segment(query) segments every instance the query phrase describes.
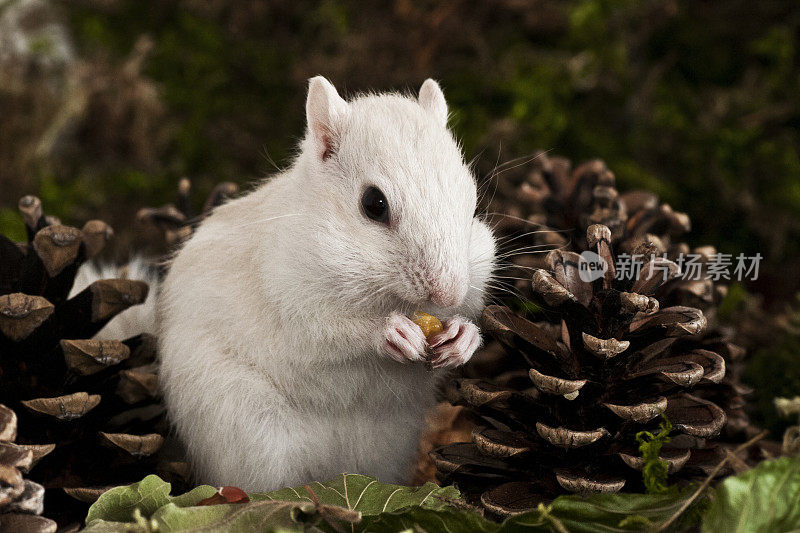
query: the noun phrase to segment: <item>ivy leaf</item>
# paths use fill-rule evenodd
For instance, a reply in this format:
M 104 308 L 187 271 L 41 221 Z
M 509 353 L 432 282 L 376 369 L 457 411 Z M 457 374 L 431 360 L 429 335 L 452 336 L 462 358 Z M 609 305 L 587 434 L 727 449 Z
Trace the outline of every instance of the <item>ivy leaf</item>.
M 737 476 L 726 479 L 719 486 L 715 494 L 714 500 L 704 517 L 702 531 L 706 533 L 721 531 L 739 531 L 772 533 L 800 529 L 800 457 L 788 457 L 762 463 L 751 470 Z
M 337 506 L 361 512 L 363 516 L 370 516 L 411 506 L 418 506 L 428 509 L 446 509 L 461 498 L 460 492 L 453 487 L 440 487 L 431 482 L 419 487 L 407 487 L 381 483 L 372 477 L 355 474 L 343 474 L 326 483 L 314 482 L 308 485 L 322 504 Z M 311 496 L 303 486 L 265 493 L 251 494 L 251 501 L 268 500 L 295 501 L 312 502 Z

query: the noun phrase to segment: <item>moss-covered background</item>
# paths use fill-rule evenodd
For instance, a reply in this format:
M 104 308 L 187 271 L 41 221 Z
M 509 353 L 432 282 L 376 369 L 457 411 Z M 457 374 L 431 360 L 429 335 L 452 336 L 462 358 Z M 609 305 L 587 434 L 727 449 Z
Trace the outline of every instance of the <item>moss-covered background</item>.
M 190 176 L 202 195 L 217 181 L 251 182 L 289 163 L 294 144 L 304 131 L 304 89 L 309 76 L 325 74 L 345 94 L 371 89 L 416 89 L 427 76 L 441 80 L 454 115 L 453 125 L 469 157 L 479 156 L 479 170 L 487 175 L 495 164 L 544 148 L 577 160 L 601 156 L 617 174 L 621 189 L 646 186 L 692 217 L 694 244 L 714 243 L 723 253 L 760 253 L 767 258 L 759 280 L 746 286 L 747 291 L 761 293 L 771 311 L 780 312 L 800 285 L 800 3 L 780 1 L 720 0 L 575 0 L 327 1 L 183 0 L 0 0 L 0 231 L 22 237 L 23 227 L 14 207 L 21 194 L 38 193 L 47 208 L 68 223 L 103 217 L 117 230 L 117 256 L 143 242 L 133 219 L 138 208 L 171 200 L 178 177 Z M 788 343 L 785 367 L 797 366 L 796 342 Z M 791 386 L 800 394 L 800 375 Z M 740 304 L 728 302 L 729 313 Z

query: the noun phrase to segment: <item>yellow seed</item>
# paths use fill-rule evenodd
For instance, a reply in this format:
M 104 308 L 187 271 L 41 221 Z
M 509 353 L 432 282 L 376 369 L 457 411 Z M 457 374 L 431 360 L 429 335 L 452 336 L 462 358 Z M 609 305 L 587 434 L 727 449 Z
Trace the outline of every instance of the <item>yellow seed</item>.
M 417 310 L 410 315 L 411 320 L 420 327 L 427 340 L 429 340 L 434 336 L 443 330 L 442 322 L 436 317 L 421 311 Z

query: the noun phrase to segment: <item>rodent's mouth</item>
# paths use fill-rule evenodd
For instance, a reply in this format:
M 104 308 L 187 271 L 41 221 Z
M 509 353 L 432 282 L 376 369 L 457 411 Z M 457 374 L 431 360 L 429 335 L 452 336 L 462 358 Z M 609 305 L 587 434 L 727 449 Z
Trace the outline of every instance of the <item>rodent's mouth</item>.
M 405 314 L 409 314 L 415 311 L 421 311 L 434 316 L 440 316 L 447 313 L 448 310 L 452 310 L 452 307 L 442 307 L 436 305 L 426 298 L 404 298 L 396 294 L 396 303 L 391 309 L 391 311 L 399 311 Z
M 407 290 L 402 293 L 397 290 L 391 290 L 386 296 L 382 304 L 381 312 L 387 314 L 394 312 L 399 312 L 407 315 L 416 310 L 420 310 L 430 314 L 438 310 L 427 299 L 418 297 Z

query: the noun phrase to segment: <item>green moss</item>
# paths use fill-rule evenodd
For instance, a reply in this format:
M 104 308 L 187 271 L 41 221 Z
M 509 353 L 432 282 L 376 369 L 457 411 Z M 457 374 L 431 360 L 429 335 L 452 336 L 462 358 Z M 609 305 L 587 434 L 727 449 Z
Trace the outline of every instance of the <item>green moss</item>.
M 642 473 L 644 485 L 648 494 L 656 494 L 668 492 L 672 489 L 667 485 L 667 479 L 669 463 L 659 458 L 659 454 L 663 445 L 670 442 L 670 436 L 673 426 L 666 416 L 662 414 L 662 421 L 659 427 L 659 432 L 655 434 L 648 431 L 638 432 L 635 437 L 644 462 Z
M 31 39 L 29 43 L 30 49 L 34 54 L 41 55 L 47 55 L 53 51 L 54 45 L 50 37 L 44 34 L 40 34 Z
M 3 235 L 10 239 L 19 242 L 26 240 L 26 233 L 24 221 L 18 211 L 10 208 L 0 208 L 0 235 Z
M 733 318 L 736 311 L 742 309 L 748 297 L 748 293 L 742 283 L 734 282 L 728 288 L 726 295 L 720 303 L 718 309 L 719 318 L 724 322 L 729 322 Z

